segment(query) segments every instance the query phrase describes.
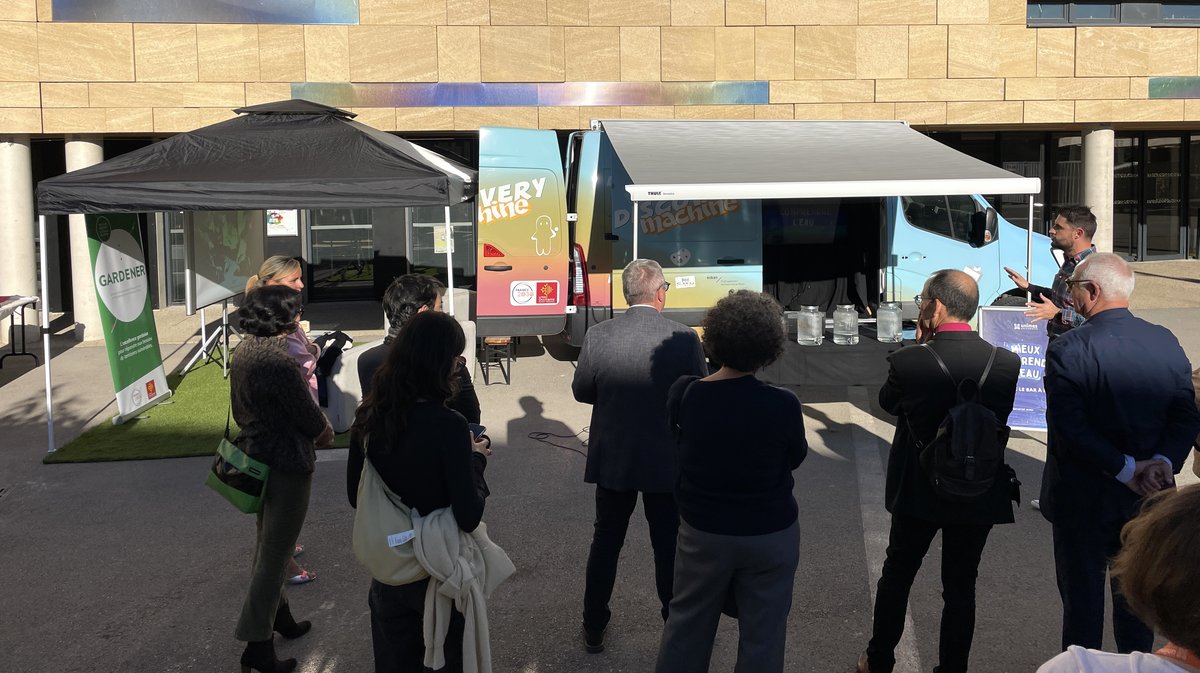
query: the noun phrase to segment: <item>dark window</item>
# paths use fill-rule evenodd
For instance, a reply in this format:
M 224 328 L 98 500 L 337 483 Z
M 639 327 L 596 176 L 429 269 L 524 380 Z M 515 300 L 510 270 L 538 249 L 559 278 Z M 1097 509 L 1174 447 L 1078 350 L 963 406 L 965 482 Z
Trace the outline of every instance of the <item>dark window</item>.
M 1139 26 L 1200 26 L 1200 2 L 1175 2 L 1168 0 L 1158 2 L 1027 2 L 1027 23 L 1032 26 L 1058 26 L 1112 24 Z
M 976 203 L 969 195 L 952 195 L 950 196 L 925 196 L 903 197 L 901 203 L 905 217 L 913 226 L 944 236 L 969 243 L 976 214 L 979 210 Z M 996 233 L 993 229 L 990 236 L 985 236 L 985 244 L 995 239 Z

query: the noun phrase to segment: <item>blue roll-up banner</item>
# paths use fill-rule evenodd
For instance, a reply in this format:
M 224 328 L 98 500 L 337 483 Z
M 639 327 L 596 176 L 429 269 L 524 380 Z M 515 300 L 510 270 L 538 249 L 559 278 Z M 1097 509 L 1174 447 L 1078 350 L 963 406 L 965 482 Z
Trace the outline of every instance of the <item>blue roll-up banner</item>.
M 1026 307 L 980 307 L 978 324 L 981 337 L 995 346 L 1009 350 L 1022 358 L 1013 409 L 1007 424 L 1015 430 L 1046 431 L 1046 400 L 1043 382 L 1048 341 L 1044 322 L 1033 322 L 1025 315 Z

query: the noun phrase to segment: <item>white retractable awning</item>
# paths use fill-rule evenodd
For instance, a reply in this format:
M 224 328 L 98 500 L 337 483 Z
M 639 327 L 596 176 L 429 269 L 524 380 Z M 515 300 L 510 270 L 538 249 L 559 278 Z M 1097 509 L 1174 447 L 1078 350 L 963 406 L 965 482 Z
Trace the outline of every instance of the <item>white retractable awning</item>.
M 969 194 L 1033 194 L 1040 193 L 1041 179 L 1023 177 L 963 154 L 896 121 L 767 121 L 599 120 L 632 182 L 626 188 L 634 201 L 870 197 Z

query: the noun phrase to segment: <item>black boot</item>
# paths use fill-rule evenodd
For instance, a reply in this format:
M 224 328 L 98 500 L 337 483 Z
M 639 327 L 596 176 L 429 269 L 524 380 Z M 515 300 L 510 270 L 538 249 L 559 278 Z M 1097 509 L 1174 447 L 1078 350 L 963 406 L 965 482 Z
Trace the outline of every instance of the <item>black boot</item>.
M 262 673 L 289 673 L 297 667 L 297 659 L 291 658 L 281 661 L 276 658 L 272 640 L 260 641 L 248 642 L 240 660 L 242 673 L 249 673 L 253 670 Z
M 312 624 L 308 620 L 296 622 L 291 614 L 289 604 L 281 602 L 278 607 L 275 616 L 273 629 L 286 638 L 291 639 L 295 639 L 300 637 L 307 633 L 311 628 Z

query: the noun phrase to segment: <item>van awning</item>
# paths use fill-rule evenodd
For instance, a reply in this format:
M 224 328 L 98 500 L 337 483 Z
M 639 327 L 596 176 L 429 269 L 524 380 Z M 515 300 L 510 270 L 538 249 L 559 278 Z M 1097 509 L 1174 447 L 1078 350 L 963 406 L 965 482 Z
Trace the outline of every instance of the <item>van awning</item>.
M 963 154 L 897 121 L 758 121 L 600 120 L 601 124 L 632 181 L 626 188 L 634 201 L 870 197 L 969 194 L 1035 194 L 1041 191 L 1041 179 L 1024 177 Z

